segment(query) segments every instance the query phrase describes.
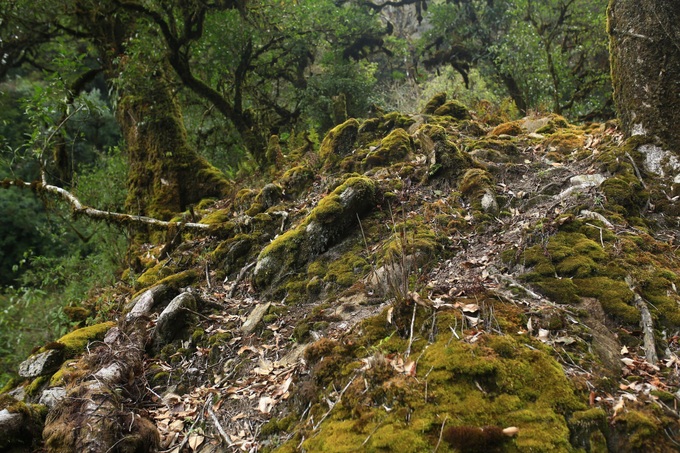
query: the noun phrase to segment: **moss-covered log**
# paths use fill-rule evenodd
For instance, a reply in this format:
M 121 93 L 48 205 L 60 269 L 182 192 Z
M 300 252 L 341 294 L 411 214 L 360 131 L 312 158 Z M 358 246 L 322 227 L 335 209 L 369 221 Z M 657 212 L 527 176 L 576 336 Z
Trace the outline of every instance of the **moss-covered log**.
M 676 150 L 680 149 L 680 135 L 678 127 L 680 120 L 680 88 L 678 81 L 680 74 L 680 30 L 677 25 L 680 18 L 680 3 L 675 0 L 610 0 L 608 12 L 608 32 L 610 37 L 612 74 L 614 89 L 614 96 L 623 128 L 628 135 L 646 135 L 657 136 L 663 143 L 665 149 Z

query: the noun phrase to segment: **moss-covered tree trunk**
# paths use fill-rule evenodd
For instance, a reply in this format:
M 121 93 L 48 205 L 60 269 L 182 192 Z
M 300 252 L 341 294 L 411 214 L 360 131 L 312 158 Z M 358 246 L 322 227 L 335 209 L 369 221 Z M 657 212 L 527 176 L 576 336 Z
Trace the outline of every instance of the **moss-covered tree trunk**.
M 648 135 L 660 139 L 664 148 L 676 154 L 680 154 L 680 29 L 680 0 L 610 0 L 608 12 L 608 31 L 610 38 L 612 74 L 615 100 L 623 128 L 627 135 Z
M 228 185 L 223 175 L 197 154 L 188 142 L 179 106 L 174 98 L 168 81 L 161 70 L 156 70 L 133 82 L 127 83 L 127 89 L 117 105 L 117 119 L 122 128 L 129 164 L 127 211 L 133 213 L 167 219 L 175 213 L 185 210 L 188 205 L 207 197 L 219 197 L 227 191 Z
M 153 41 L 133 43 L 137 33 L 136 18 L 131 13 L 118 9 L 113 5 L 92 0 L 78 0 L 76 13 L 77 23 L 84 27 L 99 51 L 106 77 L 117 89 L 116 117 L 122 129 L 129 166 L 127 209 L 130 213 L 166 219 L 203 198 L 221 196 L 227 191 L 228 182 L 223 175 L 197 154 L 188 142 L 180 108 L 175 98 L 166 68 L 168 64 L 166 56 L 159 55 Z

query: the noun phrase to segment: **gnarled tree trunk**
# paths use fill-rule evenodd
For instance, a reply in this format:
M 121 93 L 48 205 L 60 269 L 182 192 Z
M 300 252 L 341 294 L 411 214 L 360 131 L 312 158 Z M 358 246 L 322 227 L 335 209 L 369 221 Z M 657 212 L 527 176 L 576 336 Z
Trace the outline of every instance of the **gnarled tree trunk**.
M 133 214 L 151 216 L 162 219 L 170 218 L 175 213 L 183 211 L 187 206 L 204 198 L 224 195 L 228 187 L 228 181 L 219 171 L 198 155 L 188 142 L 180 108 L 175 98 L 166 71 L 167 61 L 154 55 L 158 50 L 150 48 L 137 49 L 131 54 L 128 48 L 130 42 L 136 35 L 137 24 L 134 16 L 113 6 L 87 0 L 80 0 L 77 4 L 79 8 L 76 13 L 78 24 L 84 27 L 99 51 L 107 80 L 116 82 L 117 92 L 116 116 L 122 130 L 129 166 L 127 210 Z
M 676 0 L 610 0 L 608 11 L 608 31 L 610 38 L 612 74 L 615 100 L 622 125 L 627 135 L 646 135 L 659 139 L 663 148 L 680 156 L 680 29 L 678 25 L 680 18 L 680 2 Z

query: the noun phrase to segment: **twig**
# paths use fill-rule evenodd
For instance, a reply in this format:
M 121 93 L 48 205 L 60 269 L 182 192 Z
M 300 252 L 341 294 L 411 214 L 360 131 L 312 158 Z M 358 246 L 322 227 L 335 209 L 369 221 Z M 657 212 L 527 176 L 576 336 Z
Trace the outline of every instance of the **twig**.
M 408 346 L 405 353 L 405 357 L 409 357 L 411 350 L 413 339 L 414 326 L 416 314 L 417 305 L 414 302 L 413 312 L 410 329 L 409 341 Z
M 211 406 L 208 403 L 207 409 L 208 413 L 212 419 L 213 423 L 221 436 L 228 446 L 233 446 L 233 443 L 228 436 L 221 425 L 216 415 Z
M 101 210 L 86 206 L 75 196 L 68 191 L 60 187 L 44 183 L 31 183 L 18 179 L 11 180 L 6 179 L 0 182 L 2 186 L 12 186 L 22 188 L 28 188 L 39 194 L 45 193 L 55 195 L 69 204 L 75 215 L 84 215 L 91 219 L 96 220 L 112 221 L 123 226 L 142 225 L 157 229 L 164 230 L 174 227 L 181 226 L 187 229 L 207 232 L 212 230 L 215 227 L 207 224 L 174 222 L 164 221 L 149 217 Z
M 636 307 L 638 308 L 641 314 L 640 326 L 643 331 L 643 341 L 645 352 L 645 358 L 648 363 L 655 365 L 658 361 L 658 357 L 656 351 L 653 328 L 653 320 L 646 302 L 635 290 L 632 279 L 629 275 L 626 279 L 626 282 L 633 293 Z
M 333 409 L 340 401 L 343 395 L 347 389 L 353 382 L 356 377 L 356 375 L 355 374 L 341 391 L 338 396 L 337 400 L 331 404 L 329 409 L 322 417 L 318 422 L 317 424 L 313 426 L 313 431 L 316 431 L 325 419 L 326 419 Z
M 206 281 L 208 289 L 211 289 L 211 285 L 209 271 L 209 265 L 207 261 L 205 264 L 205 273 Z
M 440 430 L 439 438 L 434 450 L 433 449 L 433 453 L 437 453 L 436 452 L 438 449 L 442 439 L 444 427 L 445 427 L 445 424 L 448 418 L 448 415 L 446 415 L 444 420 L 442 423 Z
M 645 190 L 647 190 L 647 187 L 635 162 L 631 155 L 627 152 L 626 151 L 626 155 L 630 161 L 634 169 L 635 174 Z
M 256 264 L 256 262 L 253 262 L 242 268 L 227 296 L 228 298 L 232 298 L 238 285 L 240 282 L 245 276 L 248 270 Z

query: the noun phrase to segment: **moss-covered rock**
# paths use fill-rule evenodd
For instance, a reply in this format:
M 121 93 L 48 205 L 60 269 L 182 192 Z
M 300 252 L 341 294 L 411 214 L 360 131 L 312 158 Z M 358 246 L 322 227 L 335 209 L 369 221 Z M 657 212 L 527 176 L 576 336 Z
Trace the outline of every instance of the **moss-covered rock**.
M 287 170 L 281 178 L 280 183 L 285 192 L 285 195 L 290 198 L 295 198 L 304 192 L 312 183 L 315 177 L 313 170 L 307 166 L 300 165 Z
M 445 103 L 434 111 L 434 115 L 441 116 L 449 116 L 457 120 L 467 120 L 472 118 L 466 106 L 458 101 L 453 100 Z
M 72 357 L 83 352 L 88 344 L 93 341 L 102 341 L 107 331 L 115 325 L 115 323 L 110 321 L 78 329 L 63 336 L 57 342 L 64 345 L 64 352 L 66 358 Z
M 435 113 L 435 111 L 445 103 L 447 99 L 447 95 L 445 92 L 441 92 L 434 95 L 427 103 L 423 110 L 424 115 L 425 113 L 430 115 Z
M 413 149 L 413 140 L 404 129 L 398 128 L 392 131 L 388 136 L 384 138 L 376 148 L 368 154 L 364 160 L 365 166 L 369 168 L 377 166 L 382 166 L 402 160 L 412 153 Z
M 356 119 L 350 119 L 330 130 L 322 142 L 319 151 L 320 160 L 324 163 L 324 168 L 333 168 L 341 159 L 349 154 L 355 147 L 356 140 L 358 135 L 359 124 Z
M 364 177 L 350 177 L 330 194 L 322 199 L 306 218 L 296 227 L 288 231 L 273 241 L 259 253 L 254 274 L 254 281 L 259 288 L 265 287 L 276 280 L 278 276 L 283 275 L 299 268 L 313 257 L 326 250 L 346 233 L 347 228 L 356 223 L 358 215 L 362 215 L 374 205 L 376 193 L 375 185 L 371 179 Z

